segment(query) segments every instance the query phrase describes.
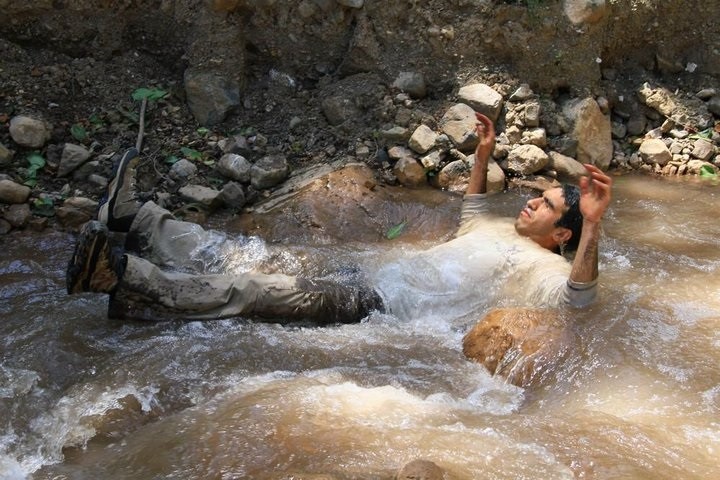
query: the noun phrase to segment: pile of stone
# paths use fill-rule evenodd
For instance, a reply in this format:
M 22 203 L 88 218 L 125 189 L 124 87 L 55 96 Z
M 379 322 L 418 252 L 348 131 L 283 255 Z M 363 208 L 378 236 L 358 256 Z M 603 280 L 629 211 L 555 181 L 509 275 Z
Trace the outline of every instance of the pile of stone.
M 506 97 L 486 84 L 473 84 L 460 88 L 457 98 L 459 102 L 446 111 L 435 128 L 422 124 L 413 131 L 405 145 L 393 146 L 388 149 L 390 167 L 400 183 L 409 186 L 431 184 L 451 191 L 462 192 L 466 187 L 477 141 L 475 111 L 483 113 L 496 123 L 497 142 L 489 168 L 488 187 L 489 191 L 500 191 L 512 185 L 542 190 L 559 182 L 575 182 L 584 172 L 583 163 L 590 163 L 604 170 L 612 169 L 638 170 L 665 175 L 716 175 L 720 164 L 720 95 L 713 89 L 702 90 L 690 101 L 677 101 L 669 91 L 644 84 L 637 92 L 637 98 L 605 97 L 570 98 L 560 103 L 546 100 L 533 93 L 528 85 L 522 85 Z

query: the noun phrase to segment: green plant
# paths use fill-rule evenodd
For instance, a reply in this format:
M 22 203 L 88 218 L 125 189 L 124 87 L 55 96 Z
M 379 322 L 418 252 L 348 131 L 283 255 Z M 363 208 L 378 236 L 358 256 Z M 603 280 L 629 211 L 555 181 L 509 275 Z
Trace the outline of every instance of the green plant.
M 86 129 L 81 124 L 78 123 L 71 125 L 70 132 L 73 138 L 79 142 L 84 142 L 88 137 Z
M 24 185 L 31 187 L 35 187 L 37 183 L 37 171 L 41 169 L 45 166 L 46 162 L 44 158 L 38 152 L 34 152 L 29 154 L 27 158 L 29 166 L 27 170 L 27 175 L 25 180 Z
M 386 233 L 386 237 L 388 240 L 392 240 L 400 236 L 404 229 L 407 223 L 406 221 L 402 221 L 402 222 L 390 228 Z
M 55 215 L 54 202 L 52 198 L 46 196 L 42 196 L 34 200 L 31 207 L 33 214 L 46 217 L 51 217 Z
M 159 100 L 166 97 L 170 93 L 166 91 L 156 88 L 148 88 L 142 87 L 135 90 L 132 94 L 132 98 L 135 100 L 140 101 L 144 99 L 151 101 Z
M 200 152 L 194 149 L 187 147 L 181 147 L 181 151 L 184 156 L 189 160 L 196 162 L 200 162 L 207 166 L 211 166 L 215 164 L 215 162 L 213 159 L 207 158 Z

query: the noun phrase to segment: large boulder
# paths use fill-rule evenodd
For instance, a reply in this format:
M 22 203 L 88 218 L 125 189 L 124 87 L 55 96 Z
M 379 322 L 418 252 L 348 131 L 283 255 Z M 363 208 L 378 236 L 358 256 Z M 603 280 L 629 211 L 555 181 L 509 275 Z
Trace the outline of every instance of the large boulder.
M 492 374 L 504 377 L 512 384 L 523 387 L 540 383 L 566 355 L 574 344 L 574 335 L 558 311 L 520 308 L 502 308 L 492 310 L 465 335 L 463 341 L 463 352 L 467 358 L 483 364 Z
M 597 102 L 592 98 L 584 98 L 567 102 L 563 107 L 563 114 L 572 126 L 570 134 L 577 142 L 577 152 L 576 157 L 579 162 L 592 164 L 603 170 L 607 170 L 612 159 L 613 151 L 611 119 L 603 114 Z

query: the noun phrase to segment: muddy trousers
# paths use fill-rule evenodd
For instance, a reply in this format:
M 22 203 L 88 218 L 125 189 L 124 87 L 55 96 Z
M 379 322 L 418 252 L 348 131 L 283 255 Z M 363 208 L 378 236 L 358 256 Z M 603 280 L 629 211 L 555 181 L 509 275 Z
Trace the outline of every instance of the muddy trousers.
M 127 264 L 120 282 L 111 296 L 108 315 L 112 318 L 125 318 L 147 320 L 206 320 L 239 317 L 258 317 L 277 322 L 309 321 L 320 324 L 357 322 L 375 310 L 383 311 L 383 302 L 375 290 L 365 285 L 346 285 L 327 280 L 314 280 L 280 274 L 245 273 L 226 274 L 181 273 L 167 268 L 180 266 L 187 271 L 192 265 L 192 252 L 207 244 L 212 233 L 204 230 L 196 224 L 176 220 L 169 212 L 149 201 L 137 215 L 128 234 L 127 242 L 138 255 L 126 254 Z

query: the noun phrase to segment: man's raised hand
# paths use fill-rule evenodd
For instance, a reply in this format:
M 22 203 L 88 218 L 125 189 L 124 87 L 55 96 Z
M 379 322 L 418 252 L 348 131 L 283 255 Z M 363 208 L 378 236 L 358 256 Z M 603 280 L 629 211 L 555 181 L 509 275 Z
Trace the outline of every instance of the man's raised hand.
M 612 179 L 596 166 L 589 164 L 585 164 L 588 175 L 581 177 L 579 184 L 580 192 L 580 210 L 583 216 L 584 220 L 596 223 L 600 222 L 610 202 L 611 196 Z

